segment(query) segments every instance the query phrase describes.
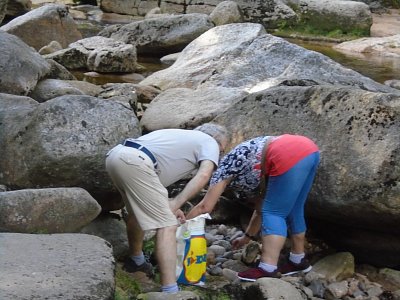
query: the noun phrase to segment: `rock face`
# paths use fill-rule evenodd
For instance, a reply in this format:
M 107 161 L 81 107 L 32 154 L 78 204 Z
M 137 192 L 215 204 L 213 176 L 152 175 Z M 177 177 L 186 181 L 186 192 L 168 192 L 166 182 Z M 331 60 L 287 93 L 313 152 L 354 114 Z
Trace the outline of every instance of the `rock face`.
M 0 30 L 0 92 L 18 95 L 27 95 L 36 85 L 39 80 L 47 75 L 50 71 L 50 64 L 41 56 L 17 37 Z
M 57 51 L 47 55 L 45 57 L 56 61 L 68 69 L 86 69 L 86 70 L 106 73 L 119 72 L 134 72 L 137 68 L 137 60 L 136 49 L 133 45 L 120 42 L 110 38 L 96 36 L 94 37 L 86 38 L 73 43 L 69 44 L 68 48 Z
M 111 0 L 98 0 L 99 5 L 102 10 L 106 12 L 111 12 L 123 14 L 134 15 L 139 15 L 143 16 L 149 11 L 154 8 L 158 7 L 158 0 L 148 0 L 144 1 L 138 0 L 134 1 L 128 0 L 117 1 Z
M 16 189 L 26 188 L 53 187 L 67 186 L 84 188 L 92 194 L 113 191 L 112 184 L 105 170 L 105 156 L 108 150 L 126 137 L 138 137 L 141 131 L 138 127 L 138 120 L 132 110 L 112 101 L 104 100 L 89 96 L 68 95 L 56 98 L 35 106 L 28 106 L 23 109 L 0 111 L 0 145 L 0 157 L 1 183 Z
M 79 229 L 88 224 L 100 213 L 101 208 L 97 201 L 91 197 L 89 193 L 80 188 L 59 188 L 55 189 L 30 189 L 5 192 L 0 193 L 0 232 L 39 233 L 66 233 L 77 232 Z
M 374 232 L 378 235 L 386 233 L 392 236 L 393 242 L 371 247 L 371 239 L 363 239 L 364 235 L 356 234 L 352 231 L 340 230 L 342 235 L 335 243 L 352 238 L 351 249 L 355 255 L 362 254 L 362 260 L 377 263 L 395 266 L 400 264 L 400 259 L 397 254 L 400 248 L 399 229 L 397 225 L 400 220 L 400 201 L 398 189 L 400 178 L 400 146 L 399 142 L 400 122 L 400 96 L 395 94 L 373 93 L 358 89 L 332 86 L 296 87 L 283 86 L 265 90 L 248 96 L 217 117 L 215 121 L 228 127 L 235 134 L 231 142 L 232 146 L 251 137 L 262 135 L 276 135 L 284 133 L 292 133 L 305 135 L 315 140 L 321 151 L 321 160 L 316 179 L 307 204 L 307 212 L 308 216 L 322 221 L 349 227 L 360 232 L 367 231 Z M 364 249 L 370 250 L 368 256 Z
M 6 12 L 6 11 L 8 0 L 0 0 L 0 24 L 1 24 L 5 16 Z
M 360 31 L 364 33 L 369 34 L 372 23 L 372 15 L 368 5 L 364 3 L 355 1 L 309 0 L 299 0 L 299 13 L 301 21 L 310 26 L 327 31 L 338 30 L 345 32 Z
M 84 234 L 66 234 L 38 235 L 11 233 L 0 233 L 0 298 L 20 300 L 33 299 L 58 299 L 73 300 L 96 299 L 109 300 L 114 299 L 114 292 L 115 288 L 114 277 L 115 262 L 112 254 L 112 250 L 108 243 L 100 238 Z
M 186 15 L 165 16 L 158 18 L 145 19 L 141 21 L 133 22 L 123 26 L 119 25 L 110 26 L 106 28 L 99 33 L 100 36 L 109 37 L 115 40 L 136 46 L 138 55 L 142 55 L 147 56 L 151 55 L 160 56 L 181 51 L 190 42 L 214 26 L 206 14 L 188 14 Z
M 19 37 L 27 44 L 38 50 L 47 45 L 52 41 L 58 41 L 65 48 L 69 43 L 74 42 L 82 38 L 82 36 L 78 30 L 74 20 L 69 14 L 68 9 L 65 5 L 48 4 L 32 10 L 1 27 L 2 30 Z
M 145 111 L 140 122 L 145 131 L 150 131 L 166 128 L 193 128 L 209 121 L 225 110 L 233 104 L 246 96 L 247 92 L 234 88 L 213 87 L 195 90 L 184 88 L 169 89 L 157 96 L 150 104 Z M 166 111 L 173 111 L 173 114 L 165 114 Z
M 290 43 L 281 38 L 266 34 L 264 29 L 261 25 L 252 23 L 241 23 L 218 26 L 208 31 L 189 44 L 182 52 L 174 64 L 168 68 L 152 74 L 140 83 L 142 84 L 156 86 L 163 90 L 175 87 L 183 87 L 196 89 L 202 86 L 218 86 L 234 88 L 240 88 L 251 93 L 281 84 L 290 85 L 302 85 L 331 84 L 357 87 L 365 90 L 397 93 L 397 91 L 374 81 L 338 64 L 326 56 Z
M 339 51 L 346 53 L 351 53 L 370 54 L 380 56 L 387 56 L 396 58 L 400 58 L 400 33 L 392 36 L 386 37 L 364 38 L 359 39 L 351 41 L 341 43 L 334 46 L 333 48 Z

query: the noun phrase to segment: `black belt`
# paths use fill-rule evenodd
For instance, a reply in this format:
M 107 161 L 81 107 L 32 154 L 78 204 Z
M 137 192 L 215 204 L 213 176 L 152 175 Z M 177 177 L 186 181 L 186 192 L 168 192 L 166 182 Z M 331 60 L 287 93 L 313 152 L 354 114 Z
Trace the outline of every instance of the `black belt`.
M 152 161 L 154 165 L 154 168 L 156 168 L 158 163 L 157 162 L 157 161 L 153 154 L 145 147 L 139 144 L 132 141 L 126 140 L 121 144 L 125 146 L 134 148 L 139 150 L 146 154 Z

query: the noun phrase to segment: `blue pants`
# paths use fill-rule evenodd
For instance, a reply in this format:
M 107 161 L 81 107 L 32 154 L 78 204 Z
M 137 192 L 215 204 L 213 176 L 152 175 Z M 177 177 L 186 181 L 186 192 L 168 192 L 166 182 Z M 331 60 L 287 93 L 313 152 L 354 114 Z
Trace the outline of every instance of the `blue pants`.
M 304 206 L 315 176 L 320 157 L 319 152 L 315 152 L 302 159 L 284 174 L 277 176 L 269 176 L 267 190 L 263 203 L 261 212 L 262 214 L 262 235 L 274 235 L 287 236 L 288 228 L 291 234 L 298 234 L 306 231 L 306 225 L 304 217 Z

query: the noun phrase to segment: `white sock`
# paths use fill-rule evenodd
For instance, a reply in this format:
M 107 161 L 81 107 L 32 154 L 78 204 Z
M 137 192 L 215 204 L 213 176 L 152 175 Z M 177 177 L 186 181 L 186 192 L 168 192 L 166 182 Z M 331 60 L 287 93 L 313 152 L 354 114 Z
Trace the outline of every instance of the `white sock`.
M 129 257 L 136 263 L 137 267 L 138 266 L 142 265 L 145 261 L 145 258 L 143 253 L 143 251 L 140 255 L 136 256 L 133 255 Z
M 277 266 L 268 264 L 260 261 L 259 265 L 257 266 L 267 272 L 274 272 L 277 268 Z
M 289 260 L 294 263 L 297 264 L 299 264 L 304 257 L 305 257 L 305 253 L 295 254 L 291 252 L 290 253 Z
M 162 292 L 167 293 L 174 293 L 179 292 L 179 288 L 177 284 L 176 283 L 174 284 L 163 286 L 162 287 Z

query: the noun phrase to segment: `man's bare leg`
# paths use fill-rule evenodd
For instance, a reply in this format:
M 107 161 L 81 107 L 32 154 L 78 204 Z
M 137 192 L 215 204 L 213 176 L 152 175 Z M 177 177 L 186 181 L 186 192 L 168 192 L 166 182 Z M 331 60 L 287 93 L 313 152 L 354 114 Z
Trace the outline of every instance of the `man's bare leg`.
M 168 286 L 176 284 L 176 261 L 177 253 L 176 236 L 176 232 L 177 226 L 170 226 L 166 227 L 157 229 L 156 240 L 156 255 L 158 264 L 160 269 L 161 281 L 162 286 Z
M 130 252 L 131 257 L 132 256 L 137 256 L 142 254 L 143 245 L 144 233 L 143 231 L 139 225 L 135 216 L 133 213 L 128 213 L 126 220 L 127 234 Z

